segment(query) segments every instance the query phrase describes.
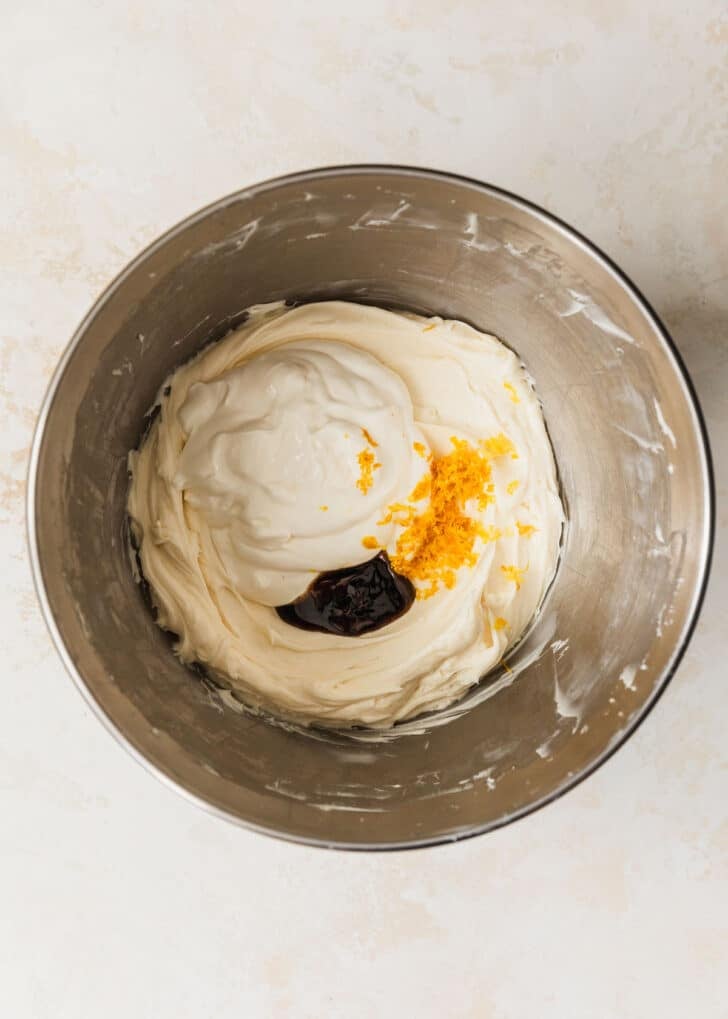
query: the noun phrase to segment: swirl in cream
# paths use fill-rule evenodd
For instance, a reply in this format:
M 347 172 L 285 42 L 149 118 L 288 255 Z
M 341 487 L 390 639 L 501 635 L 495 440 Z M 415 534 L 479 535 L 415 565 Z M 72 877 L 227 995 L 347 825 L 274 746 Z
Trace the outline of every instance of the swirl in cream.
M 555 570 L 563 515 L 552 456 L 538 400 L 516 356 L 500 342 L 463 324 L 340 302 L 329 302 L 288 309 L 280 305 L 255 307 L 242 327 L 177 370 L 167 381 L 159 415 L 139 452 L 131 454 L 130 515 L 144 574 L 150 585 L 161 625 L 179 635 L 177 651 L 184 661 L 198 661 L 227 680 L 244 702 L 308 724 L 381 726 L 450 704 L 498 662 L 532 617 Z M 419 596 L 407 613 L 379 630 L 353 638 L 296 629 L 277 616 L 274 607 L 299 597 L 318 573 L 358 564 L 374 555 L 373 549 L 384 549 L 401 572 L 410 571 Z M 452 535 L 462 541 L 464 524 L 470 554 L 431 574 L 411 555 L 412 534 L 434 538 L 457 500 L 451 486 L 472 477 Z M 447 559 L 455 545 L 438 533 Z
M 262 352 L 217 379 L 192 384 L 177 417 L 186 441 L 177 461 L 173 482 L 194 514 L 197 529 L 208 533 L 234 591 L 260 604 L 274 606 L 290 602 L 305 591 L 314 574 L 366 559 L 361 537 L 376 529 L 383 507 L 412 489 L 422 471 L 422 463 L 413 446 L 423 438 L 415 425 L 409 392 L 399 377 L 370 354 L 336 341 L 308 341 L 305 346 L 295 343 Z M 395 527 L 390 523 L 383 540 L 390 539 Z

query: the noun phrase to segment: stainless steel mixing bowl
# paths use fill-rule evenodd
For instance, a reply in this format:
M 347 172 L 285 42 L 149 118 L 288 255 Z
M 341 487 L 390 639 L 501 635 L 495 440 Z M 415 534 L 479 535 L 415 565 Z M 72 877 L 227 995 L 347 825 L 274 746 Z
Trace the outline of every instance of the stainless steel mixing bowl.
M 597 767 L 635 729 L 669 681 L 689 638 L 703 594 L 711 549 L 713 506 L 708 446 L 696 398 L 674 347 L 651 309 L 623 274 L 582 236 L 522 199 L 477 182 L 424 170 L 366 166 L 327 169 L 294 175 L 243 190 L 190 217 L 142 253 L 105 292 L 78 329 L 53 379 L 38 425 L 31 461 L 28 505 L 31 555 L 40 599 L 59 652 L 81 691 L 114 735 L 157 775 L 208 809 L 258 830 L 311 844 L 360 848 L 416 846 L 486 832 L 555 798 Z M 490 676 L 448 717 L 415 724 L 390 740 L 300 734 L 236 711 L 237 704 L 182 666 L 153 620 L 132 577 L 124 535 L 127 451 L 138 442 L 146 413 L 164 376 L 208 341 L 223 335 L 251 303 L 338 297 L 460 318 L 497 335 L 518 351 L 536 382 L 556 454 L 569 515 L 560 569 L 539 618 L 496 676 Z

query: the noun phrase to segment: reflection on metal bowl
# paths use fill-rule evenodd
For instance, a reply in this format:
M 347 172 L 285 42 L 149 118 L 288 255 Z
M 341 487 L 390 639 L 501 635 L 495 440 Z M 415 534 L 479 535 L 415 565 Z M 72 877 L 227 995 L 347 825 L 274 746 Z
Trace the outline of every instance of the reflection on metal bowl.
M 80 326 L 54 377 L 37 430 L 31 464 L 28 507 L 31 554 L 41 602 L 64 663 L 100 717 L 137 758 L 190 798 L 224 816 L 258 830 L 307 843 L 357 848 L 400 847 L 440 842 L 488 831 L 557 797 L 594 769 L 634 730 L 669 681 L 692 631 L 706 582 L 712 535 L 712 481 L 707 442 L 692 388 L 671 342 L 646 302 L 619 270 L 577 233 L 521 199 L 477 182 L 424 170 L 367 166 L 306 172 L 246 189 L 192 216 L 142 253 L 106 291 Z M 127 451 L 137 443 L 159 384 L 176 365 L 234 326 L 247 305 L 277 300 L 318 300 L 337 297 L 459 319 L 512 343 L 536 381 L 556 455 L 569 518 L 559 570 L 539 617 L 502 667 L 443 715 L 407 722 L 386 735 L 305 733 L 244 712 L 230 694 L 195 676 L 174 658 L 168 637 L 157 628 L 132 577 L 124 532 Z

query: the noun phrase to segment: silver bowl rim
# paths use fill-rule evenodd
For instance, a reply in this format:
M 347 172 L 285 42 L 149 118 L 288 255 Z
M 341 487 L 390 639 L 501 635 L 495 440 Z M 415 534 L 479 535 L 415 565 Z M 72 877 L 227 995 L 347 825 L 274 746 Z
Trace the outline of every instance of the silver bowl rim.
M 26 501 L 26 533 L 33 582 L 44 620 L 57 652 L 73 682 L 93 713 L 123 748 L 162 783 L 212 815 L 246 829 L 287 842 L 321 848 L 364 851 L 390 851 L 421 848 L 455 842 L 490 832 L 527 816 L 568 793 L 603 765 L 635 732 L 659 700 L 676 671 L 693 636 L 706 593 L 714 547 L 716 505 L 714 471 L 706 423 L 692 380 L 676 345 L 655 310 L 632 280 L 594 243 L 562 219 L 533 202 L 503 188 L 454 172 L 397 164 L 366 163 L 333 165 L 285 174 L 242 188 L 210 203 L 176 223 L 137 254 L 101 292 L 74 331 L 50 379 L 37 417 L 28 463 Z M 704 458 L 702 483 L 706 512 L 699 580 L 693 593 L 692 604 L 670 658 L 656 681 L 651 695 L 617 737 L 590 764 L 543 797 L 500 818 L 456 832 L 395 843 L 342 842 L 295 835 L 248 821 L 196 794 L 161 769 L 136 748 L 97 701 L 71 657 L 54 618 L 42 575 L 35 512 L 40 451 L 50 410 L 69 361 L 95 316 L 124 282 L 151 254 L 195 223 L 224 207 L 286 184 L 308 184 L 322 177 L 334 177 L 348 173 L 363 175 L 376 173 L 405 174 L 451 183 L 505 199 L 543 221 L 589 253 L 613 275 L 644 313 L 664 344 L 693 413 Z

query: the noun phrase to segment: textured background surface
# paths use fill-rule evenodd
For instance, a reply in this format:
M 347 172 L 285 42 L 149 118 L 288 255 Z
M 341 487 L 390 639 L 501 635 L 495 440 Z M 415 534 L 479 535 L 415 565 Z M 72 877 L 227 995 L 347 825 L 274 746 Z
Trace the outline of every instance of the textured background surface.
M 728 12 L 723 2 L 545 2 L 541 4 L 371 1 L 360 6 L 320 3 L 38 2 L 4 10 L 0 43 L 0 335 L 0 554 L 5 693 L 0 723 L 0 1011 L 7 1019 L 162 1017 L 441 1015 L 479 1019 L 728 1016 L 728 582 Z M 246 183 L 313 165 L 359 161 L 419 163 L 479 177 L 532 198 L 580 228 L 621 264 L 665 318 L 693 374 L 711 429 L 718 478 L 718 542 L 712 582 L 699 630 L 673 684 L 641 730 L 600 772 L 560 802 L 506 830 L 459 845 L 401 855 L 340 855 L 275 843 L 208 818 L 144 774 L 91 717 L 55 656 L 36 607 L 24 548 L 24 474 L 34 418 L 49 375 L 75 324 L 101 289 L 145 243 L 195 208 Z

